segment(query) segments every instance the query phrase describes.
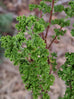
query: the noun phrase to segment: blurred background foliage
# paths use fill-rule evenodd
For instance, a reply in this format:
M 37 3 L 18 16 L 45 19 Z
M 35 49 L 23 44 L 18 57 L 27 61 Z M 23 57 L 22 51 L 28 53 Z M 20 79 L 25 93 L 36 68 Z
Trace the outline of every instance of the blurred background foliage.
M 13 15 L 10 13 L 6 13 L 8 14 L 0 14 L 0 39 L 2 35 L 6 35 L 8 32 L 11 36 L 11 33 L 13 33 L 13 31 L 11 27 L 11 26 L 13 19 Z M 3 52 L 4 54 L 4 50 L 5 49 L 1 48 L 1 41 L 0 43 L 0 62 L 1 64 L 2 60 L 1 58 L 4 56 Z
M 0 32 L 3 32 L 1 33 L 6 32 L 12 32 L 11 26 L 13 19 L 13 15 L 10 13 L 6 13 L 8 14 L 1 14 L 0 17 Z

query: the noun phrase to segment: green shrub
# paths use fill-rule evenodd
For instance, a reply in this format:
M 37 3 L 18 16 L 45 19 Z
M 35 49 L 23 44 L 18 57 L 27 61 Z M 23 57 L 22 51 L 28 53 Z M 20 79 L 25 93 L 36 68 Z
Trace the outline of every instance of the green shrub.
M 48 91 L 50 90 L 50 86 L 53 85 L 55 78 L 51 72 L 52 71 L 56 71 L 56 64 L 57 66 L 56 59 L 57 56 L 55 52 L 51 53 L 49 52 L 49 49 L 54 42 L 54 41 L 57 37 L 59 39 L 61 34 L 63 37 L 66 32 L 67 31 L 62 29 L 62 28 L 70 25 L 70 21 L 67 18 L 72 17 L 74 16 L 74 1 L 70 1 L 69 3 L 70 7 L 64 8 L 64 6 L 62 5 L 54 6 L 55 0 L 45 0 L 41 1 L 41 0 L 40 5 L 36 5 L 32 4 L 29 6 L 31 11 L 34 9 L 38 8 L 40 13 L 40 17 L 35 16 L 31 15 L 27 17 L 25 16 L 21 16 L 17 17 L 17 21 L 19 21 L 18 25 L 17 23 L 16 26 L 17 30 L 19 31 L 17 35 L 12 37 L 10 36 L 2 36 L 1 39 L 1 44 L 4 49 L 5 47 L 5 55 L 7 58 L 11 58 L 9 59 L 14 62 L 14 65 L 19 65 L 19 69 L 21 76 L 22 79 L 24 84 L 25 84 L 25 88 L 28 90 L 32 90 L 33 98 L 34 99 L 38 99 L 38 96 L 41 95 L 42 95 L 42 99 L 49 99 Z M 61 67 L 64 68 L 63 71 L 58 71 L 60 76 L 63 77 L 63 75 L 65 75 L 63 79 L 64 81 L 65 79 L 66 84 L 68 84 L 68 91 L 66 91 L 67 97 L 66 94 L 64 99 L 73 99 L 73 91 L 74 86 L 73 82 L 74 80 L 73 79 L 74 71 L 73 66 L 74 62 L 72 57 L 74 57 L 74 54 L 67 54 L 67 60 L 70 60 L 68 61 L 66 61 L 66 63 Z M 57 24 L 61 27 L 57 29 L 56 28 L 54 29 L 55 35 L 53 35 L 53 39 L 49 45 L 47 46 L 47 40 L 48 31 L 51 25 L 54 25 Z M 66 14 L 67 15 L 66 18 L 59 19 L 52 20 L 53 10 L 54 8 L 54 13 L 59 12 L 60 12 L 64 11 Z M 42 16 L 47 13 L 51 13 L 50 14 L 49 22 L 46 22 L 43 18 Z M 53 4 L 51 5 L 53 6 L 49 6 L 44 2 L 48 1 Z M 25 33 L 27 32 L 29 36 L 30 34 L 30 38 L 27 39 Z M 43 31 L 46 30 L 46 33 L 44 37 L 43 32 Z M 72 84 L 71 86 L 67 83 L 70 79 L 70 84 Z M 73 33 L 74 33 L 72 29 L 71 34 L 74 35 Z M 69 79 L 71 75 L 72 77 L 73 78 Z M 49 57 L 49 53 L 50 55 L 51 54 L 51 57 Z M 70 88 L 71 87 L 72 87 L 71 91 Z M 70 75 L 69 76 L 69 77 L 66 76 Z M 72 93 L 69 92 L 71 92 L 72 90 Z M 70 65 L 69 62 L 70 61 Z M 71 73 L 72 71 L 72 75 Z M 73 81 L 71 81 L 72 79 Z M 65 66 L 67 67 L 64 67 Z

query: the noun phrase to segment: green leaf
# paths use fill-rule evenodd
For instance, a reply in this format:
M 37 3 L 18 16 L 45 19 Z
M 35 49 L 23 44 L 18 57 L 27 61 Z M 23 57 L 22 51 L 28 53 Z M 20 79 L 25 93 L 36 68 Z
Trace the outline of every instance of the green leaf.
M 62 12 L 64 10 L 64 6 L 62 5 L 56 5 L 58 6 L 54 6 L 54 11 L 57 12 Z

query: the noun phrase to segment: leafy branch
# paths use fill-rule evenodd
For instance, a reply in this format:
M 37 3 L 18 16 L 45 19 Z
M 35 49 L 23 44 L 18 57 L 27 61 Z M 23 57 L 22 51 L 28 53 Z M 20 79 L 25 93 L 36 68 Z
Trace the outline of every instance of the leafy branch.
M 69 17 L 73 17 L 74 15 L 74 1 L 70 0 L 69 5 L 71 7 L 64 8 L 64 6 L 62 5 L 55 5 L 55 0 L 40 0 L 40 3 L 38 4 L 31 4 L 29 7 L 31 11 L 37 8 L 39 10 L 40 16 L 30 15 L 28 17 L 24 16 L 21 16 L 17 17 L 17 21 L 20 21 L 16 25 L 17 30 L 19 31 L 18 34 L 12 37 L 8 35 L 9 36 L 2 36 L 0 40 L 1 41 L 1 45 L 4 49 L 5 47 L 5 56 L 15 63 L 13 64 L 15 65 L 19 65 L 19 68 L 20 74 L 26 89 L 28 90 L 32 90 L 33 98 L 34 99 L 38 99 L 38 95 L 42 95 L 42 99 L 49 99 L 49 96 L 48 91 L 50 90 L 50 86 L 53 85 L 55 78 L 52 73 L 52 71 L 56 71 L 57 70 L 56 65 L 57 67 L 56 59 L 57 55 L 55 52 L 51 53 L 49 53 L 49 49 L 54 42 L 56 38 L 60 39 L 60 36 L 65 36 L 63 35 L 67 32 L 61 28 L 68 26 L 70 26 L 70 20 L 68 20 Z M 73 84 L 74 78 L 73 80 L 74 73 L 73 64 L 74 66 L 74 61 L 73 59 L 74 53 L 72 54 L 68 54 L 66 63 L 62 66 L 63 70 L 64 71 L 59 71 L 59 75 L 61 74 L 62 77 L 66 82 L 68 86 L 65 97 L 64 99 L 67 99 L 71 97 L 74 97 L 73 94 L 73 88 L 74 88 Z M 53 39 L 49 45 L 47 47 L 47 43 L 46 41 L 48 33 L 48 31 L 51 25 L 54 25 L 57 24 L 60 26 L 60 30 L 59 28 L 54 28 L 55 35 L 54 33 L 53 38 Z M 66 14 L 67 15 L 66 18 L 56 19 L 52 20 L 52 15 L 55 13 L 58 12 L 62 12 L 63 10 Z M 43 19 L 43 15 L 47 13 L 51 13 L 50 14 L 49 22 L 47 22 Z M 51 6 L 47 5 L 46 3 L 47 1 L 51 3 L 53 5 Z M 30 37 L 31 38 L 26 38 L 26 31 Z M 72 35 L 74 35 L 74 29 L 72 29 L 71 32 Z M 46 31 L 45 37 L 43 34 L 45 29 Z M 69 75 L 68 79 L 65 78 Z M 70 74 L 72 77 L 72 78 L 69 76 Z M 53 11 L 54 9 L 54 13 L 53 13 Z M 40 37 L 41 35 L 42 37 L 42 38 Z M 69 95 L 66 94 L 70 93 L 69 94 Z M 51 57 L 48 56 L 50 55 Z M 67 68 L 67 72 L 66 70 Z

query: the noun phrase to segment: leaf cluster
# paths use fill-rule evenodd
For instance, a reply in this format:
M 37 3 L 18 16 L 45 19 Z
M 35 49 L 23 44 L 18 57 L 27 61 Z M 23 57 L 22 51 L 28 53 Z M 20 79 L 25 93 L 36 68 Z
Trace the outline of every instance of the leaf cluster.
M 59 98 L 62 99 L 74 99 L 74 53 L 69 54 L 71 53 L 66 53 L 65 58 L 66 56 L 66 61 L 61 67 L 62 69 L 58 71 L 58 73 L 59 77 L 60 77 L 64 80 L 66 85 L 67 85 L 67 88 L 65 94 L 63 98 Z
M 17 35 L 12 37 L 8 35 L 9 36 L 2 36 L 1 41 L 2 41 L 1 46 L 2 44 L 2 47 L 6 49 L 5 51 L 5 55 L 7 58 L 11 58 L 9 59 L 14 62 L 14 65 L 19 65 L 19 70 L 24 83 L 26 88 L 33 91 L 33 98 L 36 99 L 37 99 L 38 95 L 42 94 L 43 95 L 43 99 L 45 99 L 46 96 L 47 98 L 48 99 L 49 99 L 49 96 L 47 92 L 45 91 L 49 91 L 50 87 L 50 85 L 52 85 L 54 81 L 54 77 L 53 75 L 49 75 L 50 67 L 48 64 L 47 59 L 47 55 L 48 57 L 49 53 L 48 49 L 45 49 L 46 45 L 44 41 L 38 34 L 41 32 L 43 32 L 46 26 L 46 25 L 42 23 L 45 22 L 42 18 L 40 19 L 39 17 L 39 19 L 34 16 L 30 16 L 28 17 L 22 16 L 24 17 L 19 17 L 16 19 L 20 22 L 16 25 L 16 28 L 20 31 Z M 26 39 L 25 35 L 26 31 L 31 37 L 32 38 Z M 24 44 L 24 48 L 23 46 Z
M 51 7 L 47 5 L 44 1 L 41 1 L 39 5 L 32 4 L 31 3 L 29 7 L 31 11 L 37 8 L 38 8 L 40 12 L 40 10 L 45 14 L 46 13 L 50 13 L 51 9 Z

